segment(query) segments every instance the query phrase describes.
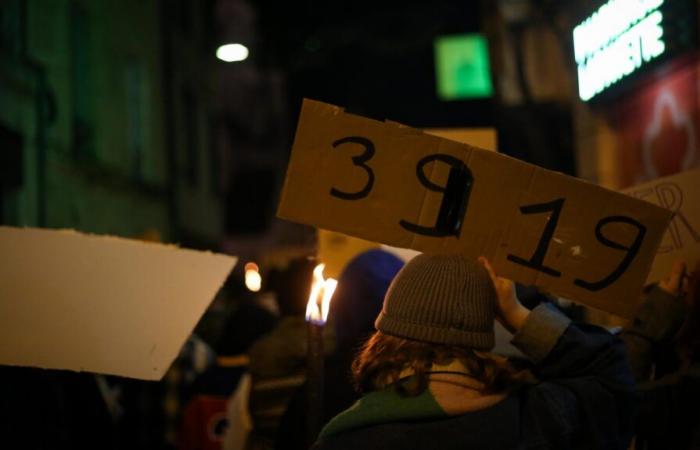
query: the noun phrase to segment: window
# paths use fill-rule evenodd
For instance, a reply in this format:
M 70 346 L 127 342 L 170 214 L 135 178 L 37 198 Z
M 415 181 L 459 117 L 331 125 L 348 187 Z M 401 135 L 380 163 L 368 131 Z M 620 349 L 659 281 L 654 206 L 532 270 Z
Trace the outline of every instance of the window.
M 199 157 L 198 153 L 199 143 L 199 129 L 197 105 L 191 88 L 185 87 L 182 92 L 183 123 L 185 152 L 185 177 L 189 185 L 196 186 L 199 180 Z
M 146 97 L 147 89 L 143 63 L 138 60 L 131 60 L 126 63 L 125 72 L 126 108 L 126 113 L 127 131 L 126 129 L 128 157 L 130 162 L 130 171 L 133 178 L 139 181 L 143 180 L 144 162 L 145 138 L 146 128 L 145 124 L 146 114 Z
M 70 9 L 70 48 L 71 52 L 70 67 L 73 112 L 72 117 L 73 151 L 77 158 L 95 158 L 94 132 L 92 72 L 91 57 L 91 38 L 88 16 L 83 7 L 76 2 L 72 2 Z
M 436 76 L 438 97 L 442 100 L 455 100 L 484 97 L 490 97 L 492 93 L 487 41 L 484 37 L 478 34 L 467 34 L 438 37 L 434 43 Z

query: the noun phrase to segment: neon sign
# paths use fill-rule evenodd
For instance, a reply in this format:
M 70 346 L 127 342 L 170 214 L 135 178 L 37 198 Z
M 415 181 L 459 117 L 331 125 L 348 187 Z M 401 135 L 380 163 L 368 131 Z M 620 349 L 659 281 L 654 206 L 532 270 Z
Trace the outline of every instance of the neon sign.
M 609 0 L 594 13 L 574 28 L 573 35 L 575 59 L 577 64 L 579 95 L 582 100 L 587 101 L 664 53 L 666 46 L 664 38 L 663 16 L 660 8 L 665 0 Z

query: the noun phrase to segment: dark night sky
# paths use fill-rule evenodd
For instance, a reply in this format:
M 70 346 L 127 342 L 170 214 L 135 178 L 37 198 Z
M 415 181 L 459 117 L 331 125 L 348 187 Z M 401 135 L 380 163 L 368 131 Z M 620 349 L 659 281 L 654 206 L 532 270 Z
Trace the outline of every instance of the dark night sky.
M 492 125 L 491 102 L 486 100 L 442 102 L 436 98 L 433 53 L 433 41 L 436 36 L 451 34 L 475 32 L 479 31 L 478 2 L 435 1 L 429 2 L 372 2 L 367 0 L 328 2 L 317 1 L 301 2 L 278 2 L 270 0 L 259 0 L 253 3 L 257 7 L 262 63 L 281 67 L 287 72 L 291 111 L 297 111 L 302 97 L 308 97 L 347 107 L 349 111 L 378 118 L 386 118 L 419 127 L 438 126 Z

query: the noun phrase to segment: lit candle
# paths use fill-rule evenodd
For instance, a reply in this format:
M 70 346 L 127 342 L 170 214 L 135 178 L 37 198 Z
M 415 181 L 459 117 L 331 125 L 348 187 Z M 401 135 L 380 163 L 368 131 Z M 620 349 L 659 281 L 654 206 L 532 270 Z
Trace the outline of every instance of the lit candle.
M 257 292 L 261 290 L 262 280 L 258 266 L 254 262 L 250 262 L 245 265 L 245 284 L 248 289 L 253 292 Z
M 323 333 L 332 297 L 338 282 L 333 278 L 323 279 L 324 264 L 319 264 L 314 268 L 312 286 L 306 310 L 307 332 L 307 361 L 308 431 L 309 442 L 312 443 L 317 437 L 323 415 L 323 374 L 324 370 Z

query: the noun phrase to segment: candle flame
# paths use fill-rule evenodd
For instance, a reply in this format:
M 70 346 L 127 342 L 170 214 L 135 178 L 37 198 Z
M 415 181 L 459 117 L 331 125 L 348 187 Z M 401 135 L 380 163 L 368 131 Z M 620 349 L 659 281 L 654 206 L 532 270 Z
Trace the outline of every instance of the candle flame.
M 324 325 L 327 319 L 331 300 L 338 283 L 334 278 L 323 279 L 323 271 L 326 264 L 318 264 L 313 271 L 313 277 L 312 286 L 306 310 L 306 320 L 319 325 Z
M 262 279 L 259 270 L 258 266 L 254 262 L 250 262 L 245 265 L 245 284 L 248 289 L 253 292 L 257 292 L 260 291 L 262 284 Z

